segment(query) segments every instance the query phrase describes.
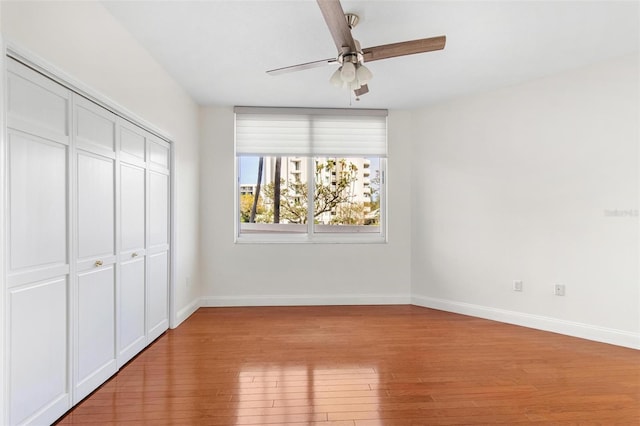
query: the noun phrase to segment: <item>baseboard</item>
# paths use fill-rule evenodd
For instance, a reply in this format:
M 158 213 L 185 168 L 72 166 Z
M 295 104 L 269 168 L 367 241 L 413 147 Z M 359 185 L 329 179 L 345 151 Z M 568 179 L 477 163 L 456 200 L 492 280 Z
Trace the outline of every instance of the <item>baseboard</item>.
M 411 304 L 411 296 L 407 295 L 361 295 L 329 296 L 317 295 L 309 296 L 287 295 L 269 296 L 255 295 L 253 296 L 214 296 L 204 297 L 200 299 L 200 306 L 205 307 L 222 307 L 245 306 L 308 306 L 331 305 L 368 305 Z
M 477 317 L 571 336 L 640 350 L 640 333 L 636 333 L 554 318 L 495 308 L 455 301 L 420 296 L 398 295 L 367 295 L 323 296 L 319 295 L 309 296 L 280 295 L 272 296 L 256 295 L 252 296 L 208 296 L 195 301 L 178 312 L 178 324 L 185 320 L 200 307 L 269 306 L 308 306 L 331 305 L 374 305 L 409 304 Z
M 176 324 L 171 328 L 176 328 L 184 321 L 197 311 L 197 309 L 201 307 L 201 299 L 197 298 L 189 304 L 178 311 L 176 315 Z
M 411 299 L 414 305 L 467 315 L 517 325 L 581 338 L 640 350 L 640 333 L 635 333 L 576 322 L 568 321 L 550 317 L 541 316 L 454 301 L 413 295 Z

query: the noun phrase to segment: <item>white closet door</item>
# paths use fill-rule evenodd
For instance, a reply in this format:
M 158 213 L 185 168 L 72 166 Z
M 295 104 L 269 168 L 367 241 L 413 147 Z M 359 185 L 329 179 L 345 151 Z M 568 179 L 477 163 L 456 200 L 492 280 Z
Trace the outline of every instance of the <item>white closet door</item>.
M 115 116 L 85 99 L 75 95 L 74 108 L 76 120 L 74 128 L 78 148 L 76 152 L 76 178 L 75 182 L 76 198 L 76 262 L 77 278 L 76 282 L 75 359 L 74 366 L 75 375 L 74 404 L 81 400 L 117 371 L 116 352 L 116 285 L 115 178 Z
M 170 144 L 15 61 L 8 58 L 6 80 L 6 138 L 2 140 L 6 170 L 6 202 L 4 276 L 6 348 L 4 369 L 6 418 L 0 418 L 0 424 L 50 424 L 112 376 L 124 364 L 165 331 L 169 322 L 170 245 Z
M 145 168 L 120 162 L 120 242 L 121 246 L 120 257 L 120 278 L 118 302 L 118 321 L 119 327 L 118 354 L 118 367 L 122 366 L 146 346 L 145 311 L 145 263 L 146 191 Z
M 7 193 L 6 256 L 7 274 L 5 282 L 7 343 L 6 365 L 8 418 L 0 419 L 1 424 L 49 424 L 71 407 L 70 370 L 68 364 L 70 347 L 68 315 L 69 289 L 68 218 L 68 173 L 70 134 L 67 123 L 70 117 L 70 91 L 13 60 L 7 60 Z
M 147 342 L 151 342 L 159 336 L 168 328 L 169 320 L 169 308 L 168 304 L 169 290 L 169 231 L 170 227 L 169 216 L 170 190 L 169 171 L 170 157 L 168 143 L 150 138 L 148 147 L 149 159 L 148 165 L 149 195 L 148 207 L 149 211 L 149 229 L 147 257 Z

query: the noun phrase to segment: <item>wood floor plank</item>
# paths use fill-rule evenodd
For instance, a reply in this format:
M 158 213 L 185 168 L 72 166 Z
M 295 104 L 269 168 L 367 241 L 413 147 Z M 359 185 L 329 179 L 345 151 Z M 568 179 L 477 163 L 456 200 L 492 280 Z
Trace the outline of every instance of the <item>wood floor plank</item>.
M 166 333 L 100 388 L 58 421 L 60 425 L 278 425 L 384 426 L 466 424 L 640 424 L 640 351 L 413 306 L 352 306 L 241 308 L 202 308 L 176 329 Z

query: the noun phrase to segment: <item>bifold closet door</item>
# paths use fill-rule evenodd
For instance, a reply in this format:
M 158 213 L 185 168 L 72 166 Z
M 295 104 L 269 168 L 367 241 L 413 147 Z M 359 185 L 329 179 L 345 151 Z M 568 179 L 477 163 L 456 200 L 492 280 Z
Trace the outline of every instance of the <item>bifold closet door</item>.
M 0 424 L 50 424 L 106 381 L 122 366 L 168 329 L 169 321 L 170 244 L 170 144 L 24 65 L 8 57 L 7 61 L 5 162 L 6 172 L 5 258 L 4 292 L 6 303 L 6 363 L 2 366 L 7 383 L 5 395 L 6 417 L 0 419 Z
M 76 243 L 75 247 L 76 259 L 75 319 L 74 323 L 75 337 L 74 371 L 75 381 L 74 404 L 81 400 L 117 371 L 116 350 L 116 243 L 115 221 L 116 203 L 116 116 L 80 96 L 74 96 L 74 129 L 76 146 L 75 165 L 75 178 Z
M 170 224 L 169 220 L 170 192 L 169 170 L 170 164 L 170 147 L 168 143 L 154 138 L 150 138 L 147 145 L 148 153 L 148 189 L 149 229 L 147 245 L 147 328 L 147 342 L 150 343 L 167 330 L 169 322 L 169 260 Z
M 7 60 L 7 213 L 6 256 L 7 274 L 4 287 L 7 303 L 7 363 L 6 367 L 8 419 L 0 419 L 1 424 L 49 424 L 71 407 L 71 376 L 68 364 L 70 347 L 69 322 L 68 316 L 69 290 L 68 215 L 69 211 L 68 174 L 70 140 L 69 127 L 71 93 L 65 88 L 12 60 Z
M 118 367 L 122 366 L 146 346 L 145 310 L 146 250 L 146 180 L 146 133 L 124 120 L 120 120 L 120 229 L 120 245 L 119 260 L 120 276 L 118 296 Z

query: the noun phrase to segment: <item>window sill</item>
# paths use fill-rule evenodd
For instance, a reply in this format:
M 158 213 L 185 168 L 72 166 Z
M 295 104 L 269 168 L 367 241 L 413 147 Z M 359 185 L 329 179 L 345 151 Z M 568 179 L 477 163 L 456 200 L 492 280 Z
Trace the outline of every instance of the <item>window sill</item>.
M 245 234 L 235 237 L 235 244 L 383 244 L 387 243 L 386 237 L 378 233 L 373 234 L 369 233 L 353 234 L 315 234 L 312 235 L 306 234 Z

